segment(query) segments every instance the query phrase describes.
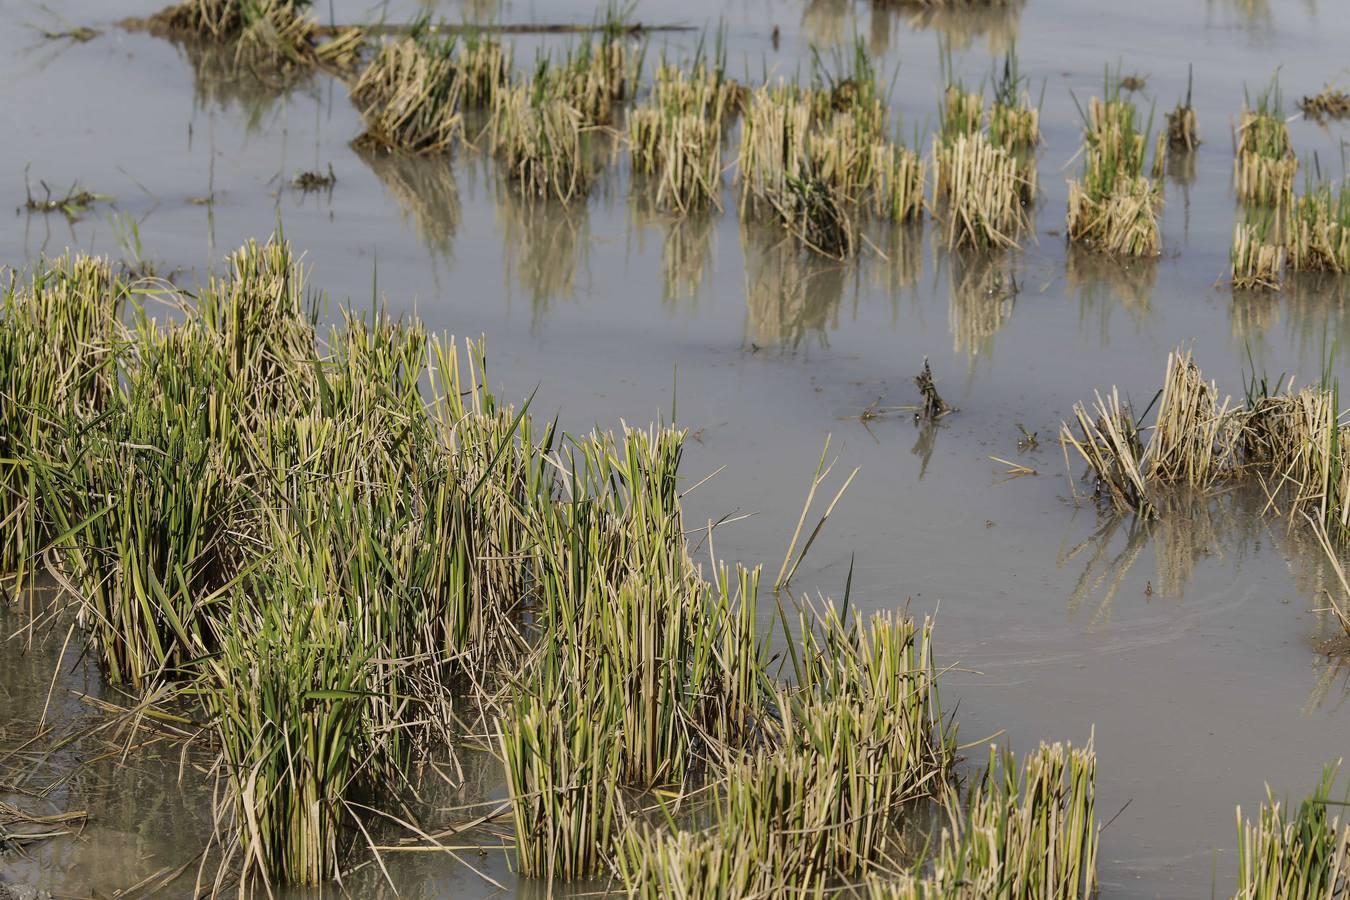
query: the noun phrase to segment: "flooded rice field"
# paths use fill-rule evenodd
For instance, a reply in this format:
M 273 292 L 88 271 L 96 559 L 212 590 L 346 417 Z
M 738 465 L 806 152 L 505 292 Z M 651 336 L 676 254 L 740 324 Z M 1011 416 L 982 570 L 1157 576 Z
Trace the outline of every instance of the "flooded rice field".
M 674 420 L 689 430 L 680 465 L 684 523 L 694 561 L 711 574 L 715 559 L 766 567 L 756 617 L 772 653 L 787 656 L 773 584 L 825 445 L 834 466 L 796 548 L 853 469 L 858 470 L 790 582 L 793 598 L 847 597 L 856 610 L 932 615 L 943 714 L 959 722 L 957 775 L 974 776 L 991 741 L 1028 754 L 1044 739 L 1096 749 L 1097 878 L 1101 897 L 1233 896 L 1239 885 L 1237 806 L 1250 818 L 1271 790 L 1295 805 L 1350 746 L 1350 656 L 1333 607 L 1346 594 L 1314 530 L 1257 478 L 1168 494 L 1152 518 L 1097 503 L 1059 436 L 1075 405 L 1117 386 L 1139 414 L 1156 399 L 1172 352 L 1182 347 L 1236 405 L 1254 374 L 1310 386 L 1350 375 L 1350 276 L 1287 272 L 1279 291 L 1234 289 L 1229 254 L 1242 210 L 1234 186 L 1235 127 L 1277 72 L 1291 144 L 1305 172 L 1343 179 L 1345 125 L 1299 115 L 1297 99 L 1345 81 L 1350 8 L 1328 0 L 1141 0 L 1130 4 L 1061 0 L 919 7 L 836 0 L 636 2 L 624 16 L 645 26 L 645 82 L 661 57 L 682 61 L 719 41 L 729 76 L 747 84 L 809 79 L 813 67 L 865 50 L 886 85 L 897 132 L 927 157 L 949 75 L 973 90 L 999 72 L 1012 49 L 1040 115 L 1039 188 L 1016 249 L 948 248 L 939 218 L 870 230 L 848 259 L 803 252 L 775 222 L 743 221 L 730 174 L 715 208 L 683 215 L 660 209 L 639 187 L 619 138 L 588 196 L 568 203 L 522 196 L 481 143 L 421 159 L 352 145 L 365 128 L 344 79 L 320 69 L 277 79 L 238 62 L 231 48 L 166 38 L 118 24 L 158 12 L 156 0 L 0 2 L 1 193 L 15 210 L 0 234 L 0 262 L 19 272 L 68 250 L 106 256 L 188 288 L 206 281 L 242 243 L 281 232 L 328 299 L 323 328 L 345 307 L 416 315 L 430 332 L 483 338 L 494 393 L 573 433 Z M 1 608 L 0 709 L 0 882 L 70 898 L 240 892 L 230 874 L 218 875 L 221 774 L 195 698 L 130 716 L 146 692 L 113 683 L 72 613 L 22 599 Z M 343 883 L 269 888 L 277 896 L 525 897 L 624 889 L 607 874 L 570 883 L 521 875 L 496 741 L 450 753 L 418 743 L 397 791 L 355 794 L 348 809 L 378 807 L 342 858 Z M 1138 78 L 1130 97 L 1156 131 L 1189 90 L 1202 144 L 1191 154 L 1166 154 L 1157 256 L 1111 256 L 1065 240 L 1069 179 L 1081 177 L 1084 108 L 1111 75 Z M 451 22 L 588 25 L 604 13 L 587 0 L 333 1 L 314 7 L 323 24 L 408 23 L 421 14 Z M 503 35 L 520 69 L 583 38 L 542 29 Z M 915 378 L 926 360 L 950 414 L 920 422 Z M 44 570 L 41 598 L 62 594 Z

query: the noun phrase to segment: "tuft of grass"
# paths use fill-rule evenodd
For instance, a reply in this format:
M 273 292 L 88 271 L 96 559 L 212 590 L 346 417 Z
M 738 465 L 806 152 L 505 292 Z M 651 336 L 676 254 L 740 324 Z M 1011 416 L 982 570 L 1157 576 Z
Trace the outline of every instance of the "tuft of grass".
M 1161 393 L 1157 403 L 1157 413 L 1148 449 L 1148 476 L 1154 481 L 1202 490 L 1208 489 L 1234 462 L 1229 456 L 1233 453 L 1229 397 L 1220 399 L 1216 382 L 1204 379 L 1191 353 L 1170 352 Z
M 1277 82 L 1273 82 L 1257 99 L 1254 105 L 1244 104 L 1236 141 L 1235 185 L 1239 199 L 1245 203 L 1288 209 L 1299 162 L 1293 152 L 1288 128 L 1283 115 L 1281 96 Z
M 588 194 L 595 176 L 589 157 L 590 142 L 586 115 L 578 108 L 561 99 L 542 95 L 538 87 L 522 85 L 498 93 L 492 113 L 489 131 L 489 143 L 500 162 L 507 178 L 525 197 L 550 198 L 566 203 Z
M 899 853 L 897 821 L 908 804 L 941 791 L 955 750 L 955 735 L 942 722 L 931 655 L 931 623 L 918 624 L 904 616 L 883 613 L 864 623 L 847 621 L 831 610 L 812 622 L 803 611 L 801 649 L 792 654 L 798 687 L 780 693 L 785 746 L 774 751 L 743 756 L 726 770 L 725 788 L 712 806 L 710 827 L 704 832 L 660 831 L 640 824 L 628 829 L 616 855 L 619 872 L 629 892 L 646 897 L 731 897 L 781 894 L 785 889 L 821 897 L 826 883 L 861 874 Z
M 466 81 L 452 54 L 454 43 L 419 34 L 385 46 L 363 71 L 351 91 L 351 98 L 363 115 L 366 130 L 356 140 L 357 146 L 426 155 L 445 152 L 463 135 L 464 127 L 461 105 Z
M 1280 509 L 1294 521 L 1307 520 L 1340 544 L 1350 535 L 1350 483 L 1346 454 L 1346 426 L 1341 425 L 1337 387 L 1330 382 L 1296 391 L 1291 384 L 1273 386 L 1254 379 L 1247 387 L 1245 404 L 1235 405 L 1218 401 L 1217 385 L 1203 380 L 1187 352 L 1170 355 L 1165 384 L 1157 399 L 1159 412 L 1145 445 L 1140 426 L 1114 389 L 1106 400 L 1098 393 L 1092 414 L 1081 403 L 1074 407 L 1076 429 L 1066 422 L 1060 427 L 1067 465 L 1069 448 L 1087 463 L 1094 479 L 1093 495 L 1121 512 L 1135 512 L 1146 518 L 1155 517 L 1161 490 L 1173 484 L 1203 491 L 1250 474 L 1260 478 L 1269 497 L 1282 501 Z
M 1287 897 L 1313 897 L 1340 898 L 1350 895 L 1350 824 L 1343 825 L 1333 810 L 1350 800 L 1350 794 L 1340 801 L 1330 799 L 1339 769 L 1339 763 L 1326 766 L 1316 788 L 1291 815 L 1267 788 L 1268 800 L 1260 806 L 1256 821 L 1244 820 L 1240 806 L 1237 811 L 1239 884 L 1235 897 L 1239 900 L 1271 900 Z
M 1150 141 L 1150 127 L 1142 122 L 1132 101 L 1125 99 L 1118 75 L 1114 79 L 1108 71 L 1103 98 L 1090 98 L 1085 117 L 1084 169 L 1082 179 L 1070 181 L 1067 226 L 1069 239 L 1111 254 L 1134 256 L 1156 256 L 1161 248 L 1157 214 L 1163 198 L 1155 180 L 1144 173 Z M 1152 175 L 1160 175 L 1164 136 L 1160 134 L 1156 143 Z
M 511 87 L 511 54 L 509 46 L 481 35 L 438 37 L 427 28 L 415 27 L 412 36 L 385 45 L 358 77 L 350 96 L 362 114 L 366 129 L 355 141 L 358 149 L 363 147 L 419 155 L 439 154 L 446 151 L 465 134 L 465 112 L 491 110 L 499 95 Z
M 940 111 L 939 134 L 944 143 L 950 143 L 962 136 L 968 136 L 980 131 L 984 123 L 984 98 L 982 93 L 968 92 L 959 84 L 950 84 L 945 91 Z
M 1338 274 L 1350 272 L 1350 196 L 1344 188 L 1335 189 L 1329 183 L 1323 182 L 1314 187 L 1310 186 L 1302 195 L 1296 197 L 1290 209 L 1288 232 L 1288 257 L 1290 268 L 1296 271 L 1320 271 Z
M 850 56 L 828 67 L 818 59 L 811 88 L 790 84 L 762 87 L 750 95 L 742 125 L 737 161 L 742 216 L 768 215 L 778 220 L 811 249 L 840 259 L 856 251 L 858 223 L 866 215 L 892 222 L 913 221 L 922 215 L 925 167 L 918 155 L 888 134 L 887 110 L 875 68 L 860 41 Z
M 719 122 L 696 113 L 669 114 L 659 108 L 648 106 L 633 110 L 628 117 L 632 167 L 634 171 L 651 176 L 656 185 L 655 200 L 657 206 L 681 214 L 720 205 L 723 130 Z
M 1192 79 L 1193 71 L 1188 70 L 1188 85 L 1186 97 L 1178 103 L 1175 109 L 1167 114 L 1167 124 L 1168 146 L 1172 151 L 1189 154 L 1197 148 L 1199 144 L 1197 117 L 1192 104 Z
M 540 56 L 536 63 L 532 84 L 538 98 L 565 104 L 576 110 L 588 125 L 609 124 L 613 119 L 617 108 L 635 95 L 640 80 L 644 54 L 640 48 L 635 49 L 615 30 L 607 30 L 599 40 L 585 40 L 573 46 L 556 61 L 548 56 Z
M 619 743 L 614 739 L 615 708 L 603 692 L 574 698 L 576 689 L 565 690 L 560 698 L 528 693 L 518 700 L 500 724 L 499 739 L 512 805 L 518 864 L 523 875 L 557 877 L 566 880 L 594 877 L 603 871 L 615 830 L 618 802 L 617 770 L 621 759 Z
M 106 410 L 116 391 L 116 361 L 126 334 L 121 318 L 131 295 L 130 285 L 104 259 L 66 256 L 39 263 L 25 282 L 12 273 L 0 299 L 0 575 L 15 575 L 22 586 L 38 567 L 37 555 L 54 534 L 50 517 L 39 508 L 39 468 L 24 460 L 47 452 L 70 421 L 96 417 Z
M 683 214 L 720 205 L 722 157 L 722 145 L 726 130 L 738 115 L 744 91 L 736 82 L 726 78 L 721 65 L 711 66 L 697 58 L 689 72 L 664 62 L 658 67 L 649 101 L 630 112 L 627 120 L 632 170 L 653 179 L 656 185 L 656 207 Z
M 970 789 L 964 809 L 948 811 L 952 824 L 944 830 L 929 873 L 894 879 L 874 877 L 867 881 L 865 895 L 872 900 L 911 900 L 1037 897 L 1052 900 L 1089 900 L 1098 889 L 1097 863 L 1101 833 L 1095 818 L 1095 754 L 1091 740 L 1083 749 L 1063 744 L 1044 745 L 1023 759 L 1020 771 L 1011 750 L 999 754 L 991 746 L 987 768 Z
M 388 742 L 368 729 L 365 706 L 376 669 L 356 618 L 350 616 L 340 599 L 315 593 L 309 583 L 284 573 L 260 576 L 230 602 L 230 613 L 223 618 L 220 651 L 205 661 L 203 674 L 196 687 L 221 747 L 229 810 L 237 836 L 226 844 L 227 853 L 238 850 L 242 878 L 313 885 L 338 876 L 343 822 L 349 817 L 344 801 L 353 795 L 363 768 L 376 766 Z
M 1269 209 L 1247 209 L 1235 227 L 1231 257 L 1231 277 L 1234 288 L 1247 290 L 1254 289 L 1278 290 L 1286 257 L 1286 248 L 1280 237 L 1281 228 L 1278 216 Z
M 934 141 L 937 177 L 935 196 L 943 198 L 939 213 L 944 221 L 944 240 L 948 247 L 1016 247 L 1018 238 L 1029 224 L 1022 200 L 1028 189 L 1023 167 L 1017 158 L 1007 150 L 994 145 L 984 133 L 978 131 L 970 135 L 959 135 L 949 144 Z
M 1020 74 L 1016 55 L 1011 51 L 1005 55 L 1002 71 L 996 71 L 993 83 L 994 94 L 989 117 L 989 132 L 994 143 L 1014 153 L 1029 153 L 1040 144 L 1040 109 L 1032 103 L 1026 78 Z
M 1128 404 L 1122 402 L 1115 389 L 1105 399 L 1098 391 L 1091 413 L 1083 403 L 1075 404 L 1073 409 L 1077 433 L 1066 423 L 1062 423 L 1060 437 L 1065 450 L 1067 464 L 1069 447 L 1073 449 L 1087 464 L 1094 475 L 1092 493 L 1098 500 L 1109 503 L 1118 511 L 1135 511 L 1146 517 L 1151 516 L 1153 507 L 1145 481 L 1145 467 L 1144 449 L 1138 426 Z

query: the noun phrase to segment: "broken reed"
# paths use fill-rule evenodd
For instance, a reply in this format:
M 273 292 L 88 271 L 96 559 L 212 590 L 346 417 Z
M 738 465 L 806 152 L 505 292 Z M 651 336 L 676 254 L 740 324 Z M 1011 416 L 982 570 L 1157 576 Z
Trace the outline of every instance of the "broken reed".
M 1239 200 L 1244 203 L 1283 208 L 1288 207 L 1292 194 L 1298 161 L 1293 151 L 1288 128 L 1283 116 L 1281 98 L 1277 82 L 1273 82 L 1258 98 L 1255 105 L 1244 104 L 1236 139 L 1235 186 Z
M 1319 93 L 1301 98 L 1298 105 L 1305 118 L 1321 123 L 1327 120 L 1338 121 L 1350 115 L 1350 95 L 1342 90 L 1327 86 Z
M 1338 801 L 1331 796 L 1341 763 L 1326 766 L 1318 785 L 1291 815 L 1267 787 L 1267 802 L 1260 805 L 1256 821 L 1244 820 L 1241 808 L 1237 808 L 1239 886 L 1235 896 L 1236 900 L 1272 900 L 1289 897 L 1323 898 L 1341 900 L 1350 896 L 1350 823 L 1343 824 L 1338 811 L 1350 801 L 1350 792 Z
M 1150 127 L 1141 121 L 1134 104 L 1125 98 L 1118 78 L 1107 74 L 1104 97 L 1091 97 L 1084 115 L 1085 136 L 1083 176 L 1069 183 L 1067 230 L 1070 241 L 1085 243 L 1105 253 L 1134 256 L 1156 256 L 1160 251 L 1160 238 L 1157 214 L 1163 199 L 1154 178 L 1144 173 L 1150 141 Z M 1160 175 L 1164 137 L 1160 134 L 1154 148 L 1153 176 Z
M 191 38 L 200 38 L 234 45 L 236 57 L 252 65 L 277 68 L 315 65 L 347 70 L 356 63 L 364 43 L 364 34 L 360 28 L 343 28 L 331 33 L 324 32 L 310 13 L 311 0 L 185 0 L 138 24 L 151 30 Z
M 1271 496 L 1283 500 L 1283 511 L 1297 521 L 1307 516 L 1338 543 L 1350 537 L 1350 455 L 1347 450 L 1347 426 L 1342 425 L 1336 385 L 1327 383 L 1295 391 L 1291 384 L 1272 388 L 1264 382 L 1249 384 L 1245 403 L 1235 404 L 1219 396 L 1216 384 L 1204 380 L 1189 353 L 1171 353 L 1154 424 L 1145 430 L 1114 389 L 1105 399 L 1100 393 L 1091 409 L 1080 403 L 1074 406 L 1074 422 L 1062 424 L 1060 434 L 1067 460 L 1070 449 L 1087 464 L 1092 475 L 1094 497 L 1118 510 L 1154 517 L 1160 492 L 1169 485 L 1203 490 L 1248 475 L 1258 476 Z

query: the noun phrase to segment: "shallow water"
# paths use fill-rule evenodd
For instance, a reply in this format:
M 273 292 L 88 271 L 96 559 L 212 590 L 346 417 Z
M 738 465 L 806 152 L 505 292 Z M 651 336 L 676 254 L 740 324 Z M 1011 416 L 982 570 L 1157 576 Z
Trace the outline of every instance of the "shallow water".
M 341 84 L 322 76 L 282 93 L 227 75 L 228 65 L 112 24 L 156 9 L 156 0 L 51 0 L 44 6 L 0 0 L 1 198 L 22 205 L 25 169 L 60 193 L 73 182 L 117 199 L 76 221 L 19 212 L 0 234 L 0 261 L 16 264 L 70 247 L 126 256 L 125 222 L 135 220 L 146 258 L 190 283 L 243 240 L 283 227 L 334 302 L 368 303 L 376 291 L 396 310 L 416 310 L 432 328 L 488 338 L 491 375 L 507 397 L 539 390 L 536 409 L 575 427 L 649 421 L 672 410 L 695 432 L 685 462 L 691 481 L 723 469 L 687 499 L 689 521 L 755 514 L 715 530 L 717 555 L 778 566 L 827 434 L 840 472 L 862 469 L 794 583 L 800 593 L 841 593 L 851 563 L 858 604 L 937 613 L 945 692 L 968 742 L 1001 732 L 1020 751 L 1043 739 L 1097 740 L 1100 815 L 1113 821 L 1103 837 L 1103 896 L 1222 896 L 1234 881 L 1234 804 L 1254 809 L 1266 788 L 1300 795 L 1350 744 L 1350 667 L 1316 652 L 1333 628 L 1318 611 L 1327 577 L 1318 551 L 1246 496 L 1188 505 L 1146 529 L 1075 503 L 1054 433 L 1073 403 L 1115 383 L 1144 404 L 1160 384 L 1167 351 L 1186 343 L 1222 389 L 1239 395 L 1249 356 L 1259 371 L 1316 380 L 1329 347 L 1350 329 L 1342 286 L 1299 281 L 1277 296 L 1235 296 L 1223 285 L 1234 214 L 1230 131 L 1246 87 L 1255 94 L 1279 67 L 1287 105 L 1344 75 L 1350 8 L 1327 0 L 1031 1 L 1007 14 L 927 20 L 839 0 L 680 3 L 678 22 L 725 25 L 732 72 L 806 73 L 812 40 L 845 49 L 856 32 L 895 74 L 894 103 L 910 131 L 935 125 L 941 40 L 949 41 L 956 70 L 973 84 L 1015 38 L 1023 70 L 1044 93 L 1037 232 L 1022 252 L 992 259 L 943 252 L 929 225 L 879 242 L 890 258 L 843 265 L 786 259 L 760 231 L 741 228 L 733 212 L 679 224 L 644 214 L 620 171 L 601 184 L 588 206 L 563 213 L 514 201 L 472 151 L 447 164 L 363 160 L 347 144 L 361 129 Z M 1193 169 L 1168 175 L 1161 260 L 1123 265 L 1066 249 L 1059 234 L 1080 131 L 1074 103 L 1099 90 L 1105 64 L 1145 76 L 1158 121 L 1184 93 L 1190 63 L 1202 139 Z M 104 763 L 54 804 L 91 810 L 85 832 L 33 847 L 29 861 L 0 856 L 0 874 L 71 895 L 105 894 L 196 856 L 210 824 L 206 789 L 180 789 L 178 761 L 144 757 L 128 770 Z M 584 0 L 380 5 L 333 0 L 336 21 L 405 20 L 418 9 L 511 22 L 590 21 L 595 7 Z M 0 665 L 0 716 L 27 723 L 40 715 L 63 632 L 27 658 L 7 644 Z M 390 856 L 402 896 L 478 896 L 496 891 L 462 866 L 425 853 Z M 955 414 L 926 429 L 902 413 L 860 422 L 866 408 L 915 403 L 912 379 L 926 355 Z M 1291 122 L 1296 150 L 1338 176 L 1344 128 Z M 54 16 L 104 29 L 88 44 L 47 41 L 22 23 L 59 28 Z M 338 180 L 331 192 L 304 194 L 286 185 L 298 171 L 331 166 Z M 523 896 L 548 888 L 517 882 L 499 857 L 466 858 Z M 442 808 L 501 795 L 490 772 L 469 791 L 427 801 Z M 55 696 L 103 690 L 83 663 L 59 679 Z M 699 35 L 655 35 L 651 51 L 689 52 Z M 632 15 L 641 22 L 672 22 L 669 5 L 644 0 Z M 1009 480 L 990 455 L 1022 461 L 1040 474 Z M 568 39 L 522 37 L 516 60 Z M 370 866 L 348 883 L 357 896 L 380 889 Z M 1039 449 L 1018 451 L 1019 425 L 1040 435 Z

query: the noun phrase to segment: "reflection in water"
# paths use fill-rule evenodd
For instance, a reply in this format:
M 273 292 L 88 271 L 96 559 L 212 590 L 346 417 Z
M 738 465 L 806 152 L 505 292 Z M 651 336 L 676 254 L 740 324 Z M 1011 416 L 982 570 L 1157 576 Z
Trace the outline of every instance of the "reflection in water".
M 1267 290 L 1248 290 L 1231 288 L 1230 319 L 1232 335 L 1236 341 L 1259 348 L 1264 344 L 1266 336 L 1280 318 L 1281 297 L 1279 293 Z
M 869 285 L 884 292 L 894 300 L 903 292 L 914 287 L 923 274 L 923 227 L 920 222 L 891 223 L 879 231 L 866 233 L 865 241 L 875 252 L 867 255 L 863 263 Z
M 949 328 L 952 334 L 954 353 L 967 355 L 972 367 L 977 358 L 992 356 L 994 337 L 1012 315 L 1018 289 L 1011 267 L 1011 256 L 1007 251 L 987 250 L 945 251 L 949 267 Z
M 1077 297 L 1079 308 L 1079 327 L 1084 330 L 1095 324 L 1100 346 L 1109 345 L 1110 321 L 1117 305 L 1123 306 L 1137 322 L 1144 322 L 1149 315 L 1150 302 L 1157 278 L 1157 259 L 1145 257 L 1120 257 L 1095 252 L 1088 248 L 1070 244 L 1066 247 L 1065 278 L 1067 292 Z
M 892 325 L 899 324 L 901 300 L 917 283 L 923 272 L 923 228 L 915 223 L 870 228 L 863 236 L 864 253 L 843 262 L 805 251 L 801 243 L 775 224 L 741 221 L 740 232 L 746 278 L 747 315 L 746 340 L 758 345 L 797 349 L 808 335 L 814 334 L 821 346 L 827 346 L 829 332 L 839 327 L 842 302 L 847 291 L 854 313 L 865 293 L 884 295 L 891 305 Z
M 504 242 L 505 284 L 508 295 L 512 295 L 513 282 L 525 291 L 530 298 L 533 325 L 540 324 L 553 301 L 559 299 L 569 300 L 574 297 L 579 266 L 589 263 L 590 225 L 587 204 L 562 204 L 552 199 L 522 198 L 513 186 L 498 179 L 496 185 L 496 217 Z
M 1257 489 L 1207 495 L 1184 491 L 1169 492 L 1157 498 L 1158 518 L 1144 521 L 1134 516 L 1106 514 L 1092 536 L 1058 555 L 1058 569 L 1073 563 L 1083 568 L 1068 599 L 1067 608 L 1071 617 L 1093 603 L 1092 624 L 1095 628 L 1109 623 L 1120 588 L 1142 553 L 1152 548 L 1156 570 L 1145 586 L 1146 595 L 1181 601 L 1201 561 L 1231 558 L 1235 567 L 1259 547 L 1265 525 L 1261 516 L 1265 496 Z
M 229 113 L 236 108 L 242 115 L 247 134 L 259 133 L 276 114 L 279 103 L 292 92 L 303 90 L 318 97 L 314 70 L 307 67 L 297 66 L 263 70 L 242 60 L 232 45 L 166 36 L 192 69 L 194 111 L 205 112 L 216 110 Z
M 1286 276 L 1282 292 L 1287 309 L 1288 329 L 1301 359 L 1323 359 L 1328 346 L 1350 346 L 1350 285 L 1346 278 L 1329 273 L 1290 273 Z
M 822 346 L 827 344 L 828 331 L 838 327 L 838 315 L 847 275 L 848 264 L 807 251 L 781 228 L 772 225 L 742 222 L 740 233 L 746 277 L 747 339 L 756 344 L 797 349 L 808 335 L 814 334 Z
M 459 0 L 459 13 L 454 17 L 466 23 L 480 24 L 497 22 L 500 18 L 500 0 Z M 419 0 L 428 13 L 440 12 L 441 0 Z
M 698 210 L 685 215 L 672 215 L 661 212 L 654 204 L 655 188 L 636 178 L 629 208 L 633 223 L 627 232 L 643 240 L 647 226 L 659 227 L 663 236 L 661 263 L 663 282 L 663 301 L 672 305 L 686 302 L 695 306 L 714 261 L 717 218 L 713 210 Z
M 855 0 L 808 0 L 804 10 L 801 22 L 802 31 L 808 36 L 813 44 L 826 46 L 841 44 L 852 39 L 855 29 L 853 19 Z
M 920 458 L 920 470 L 918 476 L 919 481 L 923 480 L 935 449 L 939 426 L 937 421 L 930 420 L 916 421 L 918 433 L 915 443 L 911 449 L 911 453 Z
M 404 222 L 410 222 L 419 239 L 434 259 L 449 259 L 452 255 L 452 242 L 460 220 L 460 197 L 454 171 L 448 157 L 410 157 L 400 154 L 390 154 L 371 149 L 355 147 L 356 153 L 378 178 L 389 194 L 399 204 Z
M 1196 178 L 1196 165 L 1197 153 L 1194 149 L 1189 151 L 1183 150 L 1169 149 L 1167 156 L 1166 175 L 1168 182 L 1180 191 L 1183 214 L 1183 235 L 1188 237 L 1191 219 L 1191 208 L 1190 189 Z M 1169 200 L 1169 205 L 1175 205 L 1173 201 Z
M 1335 577 L 1319 544 L 1297 522 L 1269 516 L 1267 496 L 1259 484 L 1215 494 L 1174 491 L 1155 497 L 1159 517 L 1145 521 L 1133 516 L 1102 514 L 1098 528 L 1085 540 L 1060 552 L 1056 567 L 1081 566 L 1081 572 L 1066 602 L 1070 617 L 1090 607 L 1093 628 L 1109 623 L 1117 595 L 1140 556 L 1151 549 L 1156 569 L 1143 588 L 1146 596 L 1182 601 L 1201 564 L 1208 560 L 1226 561 L 1225 571 L 1239 578 L 1244 561 L 1268 549 L 1283 559 L 1293 580 L 1293 593 L 1312 607 L 1317 636 L 1338 635 L 1340 626 L 1330 611 L 1321 611 L 1327 590 L 1337 589 Z
M 692 215 L 677 217 L 666 223 L 662 251 L 663 299 L 669 303 L 686 299 L 693 300 L 698 297 L 708 274 L 713 256 L 716 219 L 709 212 L 700 212 Z
M 1264 44 L 1272 41 L 1275 31 L 1275 22 L 1270 0 L 1207 0 L 1207 8 L 1212 18 L 1217 13 L 1226 23 L 1235 21 L 1253 40 Z
M 1082 564 L 1082 571 L 1067 600 L 1067 610 L 1070 617 L 1075 617 L 1093 595 L 1101 595 L 1091 621 L 1096 628 L 1109 622 L 1115 599 L 1125 578 L 1148 542 L 1152 524 L 1135 516 L 1106 514 L 1097 530 L 1087 539 L 1059 554 L 1056 567 L 1062 569 L 1071 564 Z
M 1267 340 L 1283 317 L 1289 343 L 1300 360 L 1315 361 L 1324 358 L 1329 346 L 1350 343 L 1350 282 L 1331 273 L 1306 272 L 1288 274 L 1280 292 L 1233 290 L 1230 317 L 1233 337 L 1237 340 L 1260 348 Z
M 889 46 L 893 18 L 912 30 L 930 30 L 938 32 L 954 51 L 965 51 L 978 39 L 986 38 L 989 55 L 1002 55 L 1012 50 L 1017 41 L 1020 16 L 1026 0 L 1011 0 L 1004 4 L 963 4 L 918 6 L 894 0 L 872 0 L 871 47 L 873 53 L 883 54 Z
M 1350 704 L 1350 656 L 1342 652 L 1319 653 L 1313 658 L 1314 684 L 1302 709 L 1305 715 L 1320 711 L 1334 715 Z M 1334 649 L 1344 651 L 1343 646 Z
M 968 50 L 976 40 L 986 39 L 990 55 L 1001 55 L 1010 51 L 1017 43 L 1020 15 L 1026 0 L 1010 0 L 1002 4 L 916 4 L 902 0 L 871 0 L 868 29 L 869 51 L 876 56 L 884 55 L 890 50 L 896 28 L 938 32 L 954 51 Z M 802 32 L 817 46 L 836 46 L 852 41 L 858 30 L 856 0 L 807 0 L 801 20 Z

